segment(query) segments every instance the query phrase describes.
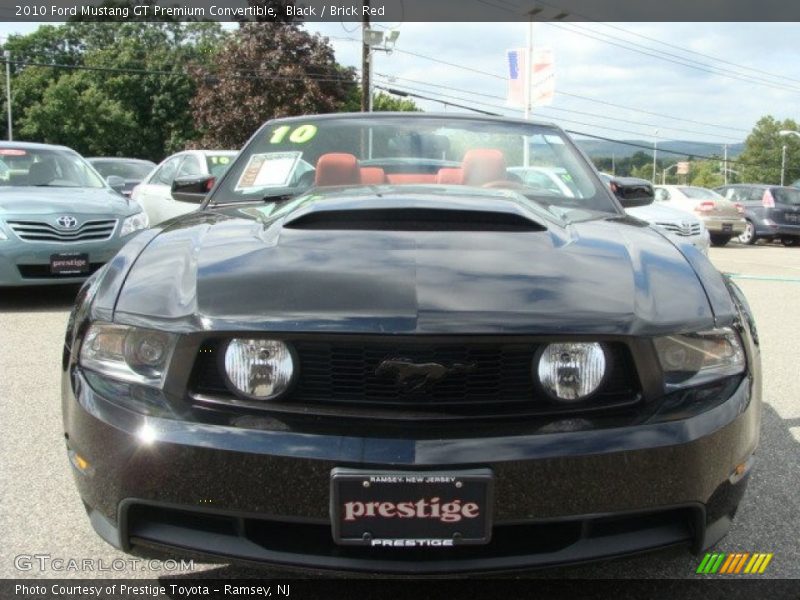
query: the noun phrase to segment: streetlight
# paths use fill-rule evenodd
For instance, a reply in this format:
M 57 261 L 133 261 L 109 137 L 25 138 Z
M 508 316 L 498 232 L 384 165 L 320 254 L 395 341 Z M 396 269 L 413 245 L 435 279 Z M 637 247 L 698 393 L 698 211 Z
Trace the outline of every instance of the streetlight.
M 681 163 L 676 163 L 662 170 L 662 185 L 666 185 L 665 179 L 666 177 L 666 173 L 670 170 L 677 167 Z
M 786 157 L 787 145 L 783 143 L 782 149 L 782 153 L 781 176 L 780 185 L 784 186 L 785 177 Z M 779 135 L 783 137 L 794 135 L 800 138 L 800 132 L 793 130 L 779 130 Z

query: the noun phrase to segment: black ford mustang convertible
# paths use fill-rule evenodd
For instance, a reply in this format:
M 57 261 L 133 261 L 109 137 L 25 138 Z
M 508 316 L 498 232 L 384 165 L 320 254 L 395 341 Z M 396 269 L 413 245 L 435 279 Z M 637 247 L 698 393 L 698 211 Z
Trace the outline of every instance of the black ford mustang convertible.
M 619 183 L 615 197 L 569 138 L 555 126 L 506 119 L 388 114 L 309 116 L 268 122 L 256 133 L 220 180 L 177 179 L 173 195 L 198 201 L 199 210 L 141 233 L 83 287 L 69 322 L 63 362 L 63 413 L 67 449 L 79 491 L 96 532 L 115 547 L 152 546 L 314 569 L 409 573 L 506 570 L 616 556 L 675 544 L 698 552 L 725 536 L 745 488 L 760 433 L 761 385 L 758 339 L 750 311 L 741 293 L 694 247 L 625 214 L 622 207 L 651 202 L 651 188 Z

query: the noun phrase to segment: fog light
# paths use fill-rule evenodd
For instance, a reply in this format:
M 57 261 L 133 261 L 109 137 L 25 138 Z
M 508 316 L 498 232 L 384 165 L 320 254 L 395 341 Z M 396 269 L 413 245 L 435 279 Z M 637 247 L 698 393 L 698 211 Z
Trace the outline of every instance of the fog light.
M 269 400 L 277 398 L 289 388 L 294 372 L 294 359 L 288 345 L 278 340 L 256 339 L 234 339 L 229 342 L 224 355 L 224 367 L 229 387 L 236 393 L 255 400 Z
M 535 375 L 544 391 L 552 399 L 559 402 L 576 402 L 589 397 L 599 389 L 606 376 L 609 361 L 603 345 L 599 343 L 554 343 L 546 346 L 539 352 L 534 360 Z

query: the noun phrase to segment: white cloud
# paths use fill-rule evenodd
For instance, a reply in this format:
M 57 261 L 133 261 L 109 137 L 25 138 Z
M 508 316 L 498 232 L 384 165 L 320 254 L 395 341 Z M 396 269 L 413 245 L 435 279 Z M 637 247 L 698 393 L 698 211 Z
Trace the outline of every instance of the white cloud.
M 572 129 L 579 127 L 566 119 L 588 123 L 581 129 L 612 137 L 635 137 L 594 126 L 600 125 L 633 132 L 649 140 L 657 127 L 661 138 L 733 143 L 744 138 L 761 115 L 772 114 L 779 118 L 794 117 L 800 88 L 800 44 L 794 23 L 629 23 L 621 24 L 541 23 L 534 28 L 535 45 L 553 47 L 556 61 L 557 91 L 584 96 L 593 100 L 584 100 L 560 93 L 552 106 L 563 111 L 545 110 L 535 111 Z M 505 50 L 526 44 L 527 25 L 523 23 L 403 23 L 397 48 L 498 75 L 505 76 Z M 379 55 L 376 59 L 376 72 L 464 90 L 443 93 L 504 106 L 504 101 L 469 95 L 475 93 L 505 96 L 505 83 L 500 79 L 397 52 L 390 56 Z M 360 44 L 333 40 L 339 61 L 360 67 Z M 360 37 L 360 29 L 347 35 L 340 24 L 311 24 L 309 28 L 338 36 Z M 704 123 L 698 124 L 609 106 L 602 101 Z M 732 71 L 747 82 L 717 73 L 721 69 Z M 426 109 L 441 110 L 441 103 L 420 102 Z M 563 109 L 595 113 L 604 117 L 570 114 Z M 435 88 L 405 82 L 409 85 L 435 94 Z M 776 87 L 758 84 L 752 78 L 769 79 Z M 769 73 L 797 80 L 769 78 Z M 709 55 L 688 54 L 684 49 Z M 640 45 L 632 50 L 621 46 Z M 735 64 L 712 60 L 718 58 Z M 351 29 L 358 24 L 346 23 Z

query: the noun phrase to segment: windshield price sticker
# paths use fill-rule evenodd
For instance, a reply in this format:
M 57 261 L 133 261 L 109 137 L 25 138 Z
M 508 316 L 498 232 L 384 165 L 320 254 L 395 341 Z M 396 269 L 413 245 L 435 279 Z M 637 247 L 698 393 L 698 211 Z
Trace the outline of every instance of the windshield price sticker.
M 256 188 L 277 187 L 288 187 L 301 156 L 302 152 L 275 152 L 273 153 L 262 153 L 252 155 L 241 175 L 235 189 L 238 191 Z
M 226 156 L 211 156 L 210 159 L 211 163 L 215 165 L 225 165 L 229 164 L 230 160 L 230 157 Z

